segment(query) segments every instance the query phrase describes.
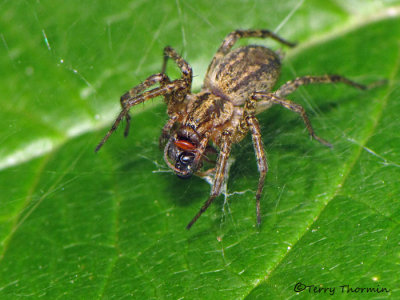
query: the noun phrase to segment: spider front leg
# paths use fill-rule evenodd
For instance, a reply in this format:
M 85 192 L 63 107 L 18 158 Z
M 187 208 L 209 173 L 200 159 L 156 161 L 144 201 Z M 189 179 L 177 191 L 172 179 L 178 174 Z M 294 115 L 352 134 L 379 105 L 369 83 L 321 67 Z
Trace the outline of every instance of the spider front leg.
M 136 105 L 150 99 L 154 98 L 158 96 L 167 95 L 173 93 L 186 87 L 186 82 L 182 80 L 176 80 L 170 83 L 169 83 L 164 86 L 159 87 L 143 93 L 131 99 L 126 100 L 125 106 L 120 113 L 110 129 L 95 149 L 95 153 L 100 149 L 110 136 L 117 128 L 122 119 L 128 114 L 129 110 L 132 106 Z
M 311 137 L 315 139 L 325 146 L 332 147 L 330 143 L 316 135 L 313 129 L 310 121 L 303 107 L 300 105 L 289 100 L 278 97 L 275 93 L 255 92 L 252 97 L 254 100 L 261 101 L 256 104 L 264 107 L 268 107 L 274 104 L 278 104 L 300 115 L 302 118 Z
M 161 137 L 160 135 L 159 142 L 159 146 L 161 150 L 165 145 L 168 140 L 169 139 L 171 130 L 179 116 L 178 113 L 175 113 L 171 115 L 170 118 L 164 126 L 162 130 Z
M 126 108 L 128 102 L 144 91 L 151 86 L 159 82 L 161 86 L 162 86 L 170 82 L 168 76 L 162 73 L 158 73 L 160 74 L 154 74 L 149 77 L 142 83 L 133 88 L 121 96 L 120 100 L 121 106 L 123 110 Z M 128 112 L 125 117 L 126 119 L 126 126 L 124 132 L 124 136 L 127 137 L 129 133 L 130 124 L 130 120 L 131 118 Z
M 227 132 L 223 132 L 220 144 L 220 151 L 217 162 L 214 180 L 210 196 L 206 202 L 203 205 L 199 211 L 186 227 L 188 231 L 197 220 L 207 209 L 210 205 L 221 192 L 222 185 L 225 179 L 226 175 L 226 168 L 228 160 L 230 153 L 232 142 L 231 138 L 231 134 Z
M 215 166 L 216 165 L 216 161 L 209 158 L 207 155 L 211 153 L 212 154 L 216 154 L 217 152 L 217 151 L 213 146 L 209 145 L 207 145 L 205 150 L 201 157 L 202 159 L 203 160 Z M 200 171 L 198 170 L 195 174 L 200 177 L 205 177 L 215 173 L 216 167 L 213 167 L 206 170 L 202 171 Z
M 166 70 L 167 62 L 169 58 L 173 59 L 180 69 L 182 73 L 182 79 L 186 81 L 187 83 L 187 92 L 190 92 L 191 88 L 192 80 L 192 69 L 188 63 L 171 47 L 167 45 L 164 49 L 164 57 L 162 69 L 161 73 L 165 74 Z

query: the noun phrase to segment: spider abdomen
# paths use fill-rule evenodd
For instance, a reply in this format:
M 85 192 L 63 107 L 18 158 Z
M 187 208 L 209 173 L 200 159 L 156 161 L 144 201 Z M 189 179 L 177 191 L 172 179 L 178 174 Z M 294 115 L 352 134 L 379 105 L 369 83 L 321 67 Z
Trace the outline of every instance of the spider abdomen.
M 245 101 L 253 92 L 260 91 L 270 91 L 275 84 L 280 74 L 281 63 L 278 55 L 273 51 L 264 46 L 249 46 L 241 47 L 227 54 L 214 68 L 210 70 L 206 88 L 215 94 L 221 97 L 228 98 L 235 105 L 242 105 Z

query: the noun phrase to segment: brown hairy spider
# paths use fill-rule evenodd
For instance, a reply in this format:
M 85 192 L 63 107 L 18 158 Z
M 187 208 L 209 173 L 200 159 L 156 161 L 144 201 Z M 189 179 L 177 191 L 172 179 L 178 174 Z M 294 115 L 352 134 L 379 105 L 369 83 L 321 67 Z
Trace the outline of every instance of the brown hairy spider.
M 192 70 L 189 64 L 172 48 L 168 46 L 164 48 L 164 59 L 161 73 L 152 75 L 125 94 L 120 99 L 122 110 L 112 126 L 94 151 L 98 151 L 116 129 L 123 118 L 127 121 L 124 136 L 128 135 L 130 123 L 129 109 L 133 106 L 158 96 L 163 96 L 166 103 L 169 119 L 161 131 L 160 144 L 166 143 L 164 150 L 164 161 L 180 178 L 187 178 L 195 174 L 201 176 L 214 172 L 214 179 L 210 195 L 199 211 L 185 228 L 190 228 L 220 193 L 226 174 L 227 163 L 233 143 L 238 143 L 251 131 L 258 168 L 260 174 L 256 196 L 257 225 L 261 224 L 260 199 L 268 167 L 260 129 L 256 115 L 274 105 L 278 104 L 300 115 L 310 135 L 322 144 L 331 147 L 331 144 L 316 135 L 303 107 L 286 99 L 287 95 L 295 91 L 299 86 L 316 83 L 333 83 L 340 82 L 362 90 L 368 88 L 339 75 L 303 76 L 287 82 L 275 91 L 271 92 L 280 74 L 281 64 L 278 54 L 266 47 L 255 45 L 246 46 L 231 50 L 236 41 L 241 38 L 271 38 L 292 48 L 295 44 L 287 41 L 267 30 L 236 30 L 227 35 L 209 65 L 201 91 L 195 95 L 191 93 L 192 77 Z M 208 161 L 206 154 L 213 151 L 210 142 L 217 146 L 219 152 L 215 168 L 200 172 L 204 160 Z M 173 59 L 182 72 L 181 78 L 171 81 L 165 73 L 168 58 Z M 149 90 L 155 83 L 160 86 Z

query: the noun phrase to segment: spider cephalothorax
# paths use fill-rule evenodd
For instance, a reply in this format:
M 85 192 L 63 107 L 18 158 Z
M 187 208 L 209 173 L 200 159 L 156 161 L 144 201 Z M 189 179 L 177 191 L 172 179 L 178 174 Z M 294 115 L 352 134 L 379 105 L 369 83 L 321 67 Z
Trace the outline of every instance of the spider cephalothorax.
M 297 113 L 302 117 L 311 136 L 326 146 L 332 145 L 316 135 L 302 106 L 286 99 L 286 96 L 296 90 L 299 86 L 314 83 L 330 83 L 341 82 L 360 89 L 367 88 L 340 75 L 307 76 L 299 77 L 282 85 L 278 90 L 271 91 L 279 76 L 281 64 L 278 54 L 263 46 L 246 46 L 231 50 L 238 39 L 247 37 L 270 38 L 290 47 L 295 45 L 266 30 L 235 30 L 226 37 L 209 65 L 201 91 L 196 94 L 191 94 L 192 70 L 188 63 L 180 57 L 172 47 L 164 48 L 164 61 L 161 73 L 150 76 L 144 82 L 133 88 L 121 97 L 122 110 L 111 128 L 95 150 L 98 151 L 125 117 L 127 122 L 125 137 L 128 133 L 130 123 L 129 108 L 157 96 L 163 96 L 167 106 L 168 120 L 162 131 L 160 144 L 165 144 L 164 157 L 166 163 L 180 178 L 187 178 L 194 174 L 201 176 L 211 174 L 215 175 L 210 197 L 187 226 L 188 230 L 220 193 L 226 174 L 227 163 L 232 144 L 240 142 L 250 131 L 260 174 L 256 196 L 257 224 L 261 223 L 260 199 L 267 170 L 267 161 L 261 137 L 261 133 L 256 115 L 274 104 L 278 104 Z M 181 78 L 171 81 L 165 73 L 167 60 L 170 58 L 174 60 L 182 72 Z M 217 147 L 218 157 L 214 167 L 201 172 L 203 161 L 210 161 L 206 154 L 216 151 L 211 144 Z M 149 90 L 155 83 L 160 86 Z

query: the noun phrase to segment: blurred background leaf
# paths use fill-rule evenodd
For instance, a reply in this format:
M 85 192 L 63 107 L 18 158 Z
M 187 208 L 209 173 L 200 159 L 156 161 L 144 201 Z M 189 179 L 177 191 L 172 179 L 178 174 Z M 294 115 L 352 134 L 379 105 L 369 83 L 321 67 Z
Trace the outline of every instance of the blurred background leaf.
M 98 1 L 91 3 L 80 1 L 1 1 L 0 6 L 0 131 L 0 298 L 46 297 L 50 298 L 205 298 L 308 297 L 316 294 L 309 289 L 296 293 L 293 288 L 298 282 L 319 287 L 336 287 L 336 294 L 343 295 L 339 286 L 387 288 L 391 292 L 378 294 L 398 296 L 400 160 L 399 148 L 400 76 L 400 1 L 306 1 Z M 304 87 L 289 97 L 307 108 L 317 133 L 334 144 L 334 149 L 328 149 L 309 139 L 300 119 L 291 112 L 275 107 L 259 116 L 269 160 L 269 172 L 262 200 L 263 225 L 259 231 L 255 226 L 255 192 L 258 175 L 250 138 L 235 146 L 227 196 L 220 196 L 189 232 L 183 228 L 208 197 L 210 186 L 198 177 L 182 181 L 167 170 L 158 147 L 158 136 L 166 118 L 164 106 L 158 98 L 134 108 L 132 135 L 124 140 L 120 129 L 97 155 L 93 150 L 119 111 L 119 96 L 151 74 L 160 72 L 162 48 L 171 44 L 192 66 L 195 74 L 194 89 L 199 90 L 207 66 L 225 35 L 236 28 L 268 28 L 299 44 L 298 48 L 281 50 L 286 54 L 280 84 L 301 75 L 339 73 L 366 84 L 382 79 L 389 80 L 385 86 L 362 92 L 341 85 Z M 256 43 L 279 49 L 277 43 L 250 39 L 238 44 Z M 180 74 L 171 63 L 168 71 L 174 78 Z M 352 298 L 365 297 L 365 293 L 351 293 Z

